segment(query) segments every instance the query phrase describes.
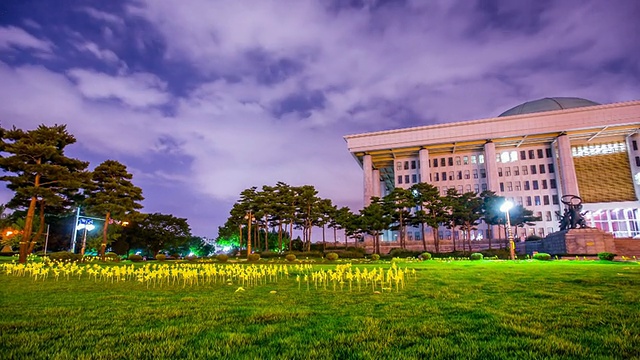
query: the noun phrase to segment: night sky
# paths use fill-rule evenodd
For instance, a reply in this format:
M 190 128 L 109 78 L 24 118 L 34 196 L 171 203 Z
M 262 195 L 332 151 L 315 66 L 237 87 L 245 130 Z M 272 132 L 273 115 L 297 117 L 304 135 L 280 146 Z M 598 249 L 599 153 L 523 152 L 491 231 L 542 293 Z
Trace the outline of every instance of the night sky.
M 362 174 L 342 137 L 349 134 L 492 117 L 522 102 L 550 96 L 574 96 L 607 103 L 640 99 L 640 0 L 487 1 L 419 0 L 394 1 L 300 0 L 212 1 L 207 0 L 55 1 L 1 0 L 0 9 L 0 125 L 31 129 L 41 124 L 66 124 L 79 141 L 67 148 L 67 155 L 91 162 L 91 170 L 107 158 L 125 163 L 145 197 L 143 212 L 159 212 L 187 218 L 195 235 L 213 237 L 243 189 L 283 181 L 291 185 L 314 184 L 320 195 L 355 211 L 362 207 Z M 2 187 L 0 202 L 6 202 L 12 193 Z

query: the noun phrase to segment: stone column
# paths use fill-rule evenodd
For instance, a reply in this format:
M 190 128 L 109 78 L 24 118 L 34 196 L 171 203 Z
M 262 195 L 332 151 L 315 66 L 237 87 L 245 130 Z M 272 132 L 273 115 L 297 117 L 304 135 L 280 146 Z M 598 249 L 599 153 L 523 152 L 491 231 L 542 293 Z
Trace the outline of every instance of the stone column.
M 631 172 L 633 182 L 637 200 L 640 200 L 640 183 L 637 179 L 637 177 L 640 177 L 640 168 L 636 164 L 635 156 L 640 156 L 640 132 L 636 132 L 628 137 L 628 141 L 627 146 Z M 632 144 L 634 140 L 638 146 L 638 150 L 634 150 Z
M 419 172 L 420 176 L 420 182 L 425 183 L 430 183 L 429 177 L 430 173 L 430 167 L 429 152 L 428 150 L 423 148 L 419 150 L 419 164 L 420 168 Z
M 497 169 L 496 156 L 495 144 L 489 139 L 484 146 L 485 166 L 487 186 L 488 190 L 496 192 L 496 194 L 500 195 Z
M 364 185 L 364 207 L 368 206 L 371 202 L 371 198 L 373 195 L 373 171 L 372 160 L 371 155 L 365 154 L 363 157 L 363 163 Z
M 572 156 L 570 140 L 567 134 L 561 134 L 557 139 L 559 162 L 559 170 L 562 194 L 563 195 L 574 195 L 579 196 L 579 191 L 573 158 Z
M 372 189 L 373 191 L 372 196 L 379 197 L 381 197 L 381 188 L 380 171 L 377 169 L 373 169 L 372 174 L 372 185 L 373 185 Z

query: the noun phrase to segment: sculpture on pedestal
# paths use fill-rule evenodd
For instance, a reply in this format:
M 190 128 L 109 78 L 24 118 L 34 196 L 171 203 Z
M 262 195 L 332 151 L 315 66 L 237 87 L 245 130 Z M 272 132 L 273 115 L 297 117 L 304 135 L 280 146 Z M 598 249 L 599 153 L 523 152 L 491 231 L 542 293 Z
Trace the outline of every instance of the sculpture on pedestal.
M 565 207 L 564 213 L 560 221 L 560 230 L 565 230 L 581 228 L 587 228 L 585 217 L 584 219 L 584 214 L 580 212 L 582 208 L 582 200 L 579 196 L 573 195 L 564 195 L 561 200 Z

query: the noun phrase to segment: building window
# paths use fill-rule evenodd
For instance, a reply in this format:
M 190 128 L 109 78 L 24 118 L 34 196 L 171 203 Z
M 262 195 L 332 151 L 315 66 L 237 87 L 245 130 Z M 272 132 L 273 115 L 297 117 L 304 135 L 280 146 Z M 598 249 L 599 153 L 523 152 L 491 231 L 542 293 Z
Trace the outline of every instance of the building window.
M 453 157 L 449 157 L 448 160 L 448 164 L 449 166 L 453 166 Z
M 543 158 L 544 156 L 544 154 L 543 149 L 538 149 L 537 152 L 537 158 Z
M 477 195 L 479 192 L 479 184 L 474 184 L 474 191 Z
M 436 172 L 435 175 L 435 181 L 439 181 L 439 173 Z
M 407 239 L 408 241 L 412 241 L 413 239 L 413 233 L 411 232 L 407 232 Z
M 526 199 L 526 206 L 532 206 L 532 200 L 531 196 L 527 196 Z
M 553 220 L 552 217 L 551 211 L 546 211 L 545 215 L 546 217 L 546 221 L 551 221 Z M 547 199 L 548 202 L 548 196 L 545 196 Z
M 528 158 L 530 159 L 534 159 L 535 157 L 535 151 L 533 150 L 529 150 L 528 153 Z
M 478 178 L 478 171 L 477 169 L 473 169 L 473 178 L 476 179 Z
M 542 180 L 542 187 L 543 189 L 547 189 L 548 187 L 547 180 Z
M 469 163 L 469 158 L 468 156 L 464 156 L 463 159 L 463 163 L 464 165 L 468 165 Z
M 415 232 L 415 240 L 421 240 L 421 233 L 419 232 Z
M 549 173 L 553 173 L 555 172 L 554 165 L 552 164 L 548 164 L 548 171 Z
M 544 195 L 543 198 L 543 204 L 545 205 L 549 205 L 550 201 L 549 203 L 549 197 L 548 195 Z
M 518 176 L 520 175 L 520 171 L 518 166 L 514 166 L 513 168 L 514 174 L 514 176 Z
M 634 151 L 637 151 L 638 149 L 637 141 L 636 140 L 632 140 L 632 147 Z
M 398 175 L 397 179 L 397 183 L 400 184 L 402 184 L 402 175 Z
M 518 205 L 522 206 L 523 204 L 523 198 L 521 197 L 517 197 L 516 201 Z
M 506 186 L 507 191 L 513 191 L 513 189 L 512 182 L 508 182 L 507 181 Z
M 481 178 L 486 178 L 486 170 L 484 169 L 480 169 L 480 172 Z
M 462 180 L 462 171 L 458 171 L 457 174 L 457 178 L 458 180 Z
M 433 159 L 433 167 L 438 167 L 438 159 Z
M 465 179 L 470 179 L 470 172 L 469 170 L 465 170 L 464 175 Z
M 412 161 L 411 162 L 411 169 L 416 169 L 416 161 L 414 160 Z
M 545 166 L 544 164 L 540 164 L 539 167 L 539 172 L 540 174 L 544 174 L 546 172 L 545 170 Z
M 639 167 L 640 167 L 640 156 L 636 156 L 635 158 L 636 166 Z
M 522 150 L 520 152 L 520 159 L 522 160 L 526 160 L 526 151 Z
M 404 169 L 407 170 L 409 169 L 409 163 L 410 162 L 406 161 L 404 163 Z
M 551 148 L 547 148 L 545 149 L 546 151 L 546 156 L 547 158 L 551 158 L 552 157 L 552 153 Z
M 557 180 L 553 179 L 548 180 L 550 181 L 550 187 L 551 189 L 555 189 L 556 187 L 556 181 Z
M 463 193 L 463 187 L 462 185 L 458 185 L 457 188 L 458 193 L 461 194 Z
M 479 155 L 478 156 L 478 161 L 480 164 L 484 163 L 484 156 L 485 155 L 481 154 Z
M 455 161 L 457 166 L 460 166 L 461 164 L 461 160 L 460 156 L 456 156 Z
M 532 165 L 530 166 L 531 170 L 531 174 L 534 175 L 538 172 L 537 171 L 536 165 Z
M 417 174 L 412 174 L 412 183 L 416 183 L 417 181 Z
M 487 189 L 487 185 L 488 184 L 484 183 L 481 185 L 482 191 L 486 191 Z
M 466 192 L 471 192 L 471 185 L 466 185 L 465 193 Z
M 540 196 L 535 196 L 534 198 L 535 206 L 537 206 L 541 205 L 541 201 Z
M 501 177 L 503 176 L 502 167 L 498 167 L 498 176 Z
M 516 181 L 515 184 L 515 191 L 520 191 L 521 189 L 521 183 L 520 181 Z
M 451 171 L 449 173 L 449 180 L 454 180 L 454 173 L 455 172 Z
M 522 168 L 522 175 L 528 175 L 528 167 L 525 165 L 523 165 Z
M 511 176 L 511 169 L 510 167 L 506 167 L 505 170 L 505 176 Z
M 511 151 L 510 154 L 510 161 L 513 162 L 517 161 L 518 159 L 518 155 L 516 151 Z
M 505 190 L 504 185 L 505 184 L 501 182 L 500 184 L 499 182 L 500 192 L 504 192 Z
M 445 167 L 446 165 L 446 160 L 445 158 L 441 158 L 440 161 L 440 165 L 441 167 Z
M 524 190 L 530 190 L 530 185 L 529 181 L 525 181 L 524 184 Z
M 539 185 L 537 180 L 533 180 L 532 182 L 532 186 L 534 190 L 538 190 L 539 189 Z
M 401 162 L 397 162 L 397 164 L 396 169 L 398 170 L 402 170 L 402 164 Z
M 471 158 L 471 162 L 472 164 L 476 164 L 477 160 L 476 156 L 474 155 L 472 155 Z
M 409 175 L 405 175 L 405 183 L 408 184 L 410 180 L 410 179 Z
M 447 177 L 446 172 L 442 172 L 441 175 L 441 181 L 446 181 L 447 179 Z
M 559 201 L 558 195 L 552 195 L 552 204 L 556 205 L 560 202 Z

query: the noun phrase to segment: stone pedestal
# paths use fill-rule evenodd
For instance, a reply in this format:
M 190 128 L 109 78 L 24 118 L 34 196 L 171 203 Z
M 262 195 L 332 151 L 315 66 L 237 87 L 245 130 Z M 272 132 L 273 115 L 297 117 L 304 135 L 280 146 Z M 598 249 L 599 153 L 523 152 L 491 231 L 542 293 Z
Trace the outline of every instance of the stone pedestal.
M 612 234 L 603 231 L 596 228 L 586 228 L 584 229 L 573 229 L 560 231 L 550 234 L 538 244 L 532 244 L 531 248 L 527 245 L 526 253 L 534 251 L 543 252 L 553 255 L 595 255 L 601 252 L 607 252 L 616 253 L 614 238 Z

